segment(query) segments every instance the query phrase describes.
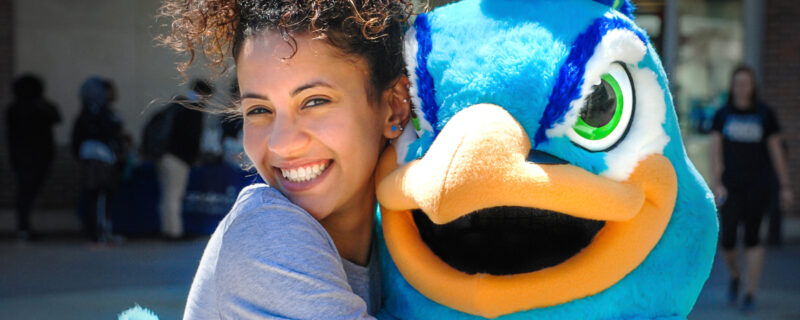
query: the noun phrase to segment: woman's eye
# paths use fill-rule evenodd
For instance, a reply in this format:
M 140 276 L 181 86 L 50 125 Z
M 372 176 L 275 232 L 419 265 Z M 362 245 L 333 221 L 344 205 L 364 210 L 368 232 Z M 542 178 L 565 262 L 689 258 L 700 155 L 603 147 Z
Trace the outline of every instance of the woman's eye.
M 269 114 L 273 113 L 272 112 L 272 111 L 265 107 L 261 106 L 255 106 L 247 110 L 246 114 L 249 115 Z
M 329 100 L 322 98 L 314 98 L 307 100 L 303 107 L 313 107 L 325 104 L 329 102 Z
M 584 98 L 584 105 L 572 130 L 568 134 L 573 142 L 591 151 L 603 151 L 612 147 L 623 138 L 631 121 L 633 114 L 635 95 L 633 83 L 625 66 L 620 63 L 614 63 L 609 67 L 608 72 L 601 76 L 601 83 L 595 86 L 592 93 Z

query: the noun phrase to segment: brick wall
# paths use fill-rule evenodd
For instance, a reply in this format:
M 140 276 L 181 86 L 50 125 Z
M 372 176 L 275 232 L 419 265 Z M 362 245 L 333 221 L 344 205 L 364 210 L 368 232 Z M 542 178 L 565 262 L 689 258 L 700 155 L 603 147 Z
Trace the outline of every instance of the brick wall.
M 789 150 L 789 172 L 795 193 L 795 198 L 800 200 L 800 148 L 800 36 L 796 33 L 800 28 L 800 1 L 766 0 L 762 61 L 762 98 L 774 108 L 780 121 Z M 797 216 L 800 205 L 795 205 L 792 213 Z

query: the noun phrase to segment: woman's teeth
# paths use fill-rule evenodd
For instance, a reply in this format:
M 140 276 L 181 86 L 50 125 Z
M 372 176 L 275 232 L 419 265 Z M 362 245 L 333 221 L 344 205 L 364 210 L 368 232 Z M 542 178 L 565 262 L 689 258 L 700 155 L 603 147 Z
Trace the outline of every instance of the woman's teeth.
M 280 168 L 283 177 L 290 181 L 295 182 L 303 182 L 312 180 L 318 177 L 328 167 L 327 163 L 323 164 L 318 164 L 310 166 L 300 167 L 287 169 Z

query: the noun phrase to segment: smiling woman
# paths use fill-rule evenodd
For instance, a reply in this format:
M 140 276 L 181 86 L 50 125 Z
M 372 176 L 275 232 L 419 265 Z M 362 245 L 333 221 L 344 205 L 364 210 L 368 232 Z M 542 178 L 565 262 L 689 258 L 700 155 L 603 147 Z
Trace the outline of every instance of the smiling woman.
M 178 68 L 183 72 L 192 62 L 196 51 L 204 52 L 214 66 L 222 66 L 230 51 L 235 62 L 241 95 L 240 113 L 244 118 L 244 149 L 259 174 L 268 184 L 251 186 L 243 190 L 232 210 L 220 224 L 205 250 L 187 302 L 184 319 L 276 317 L 284 318 L 347 319 L 367 317 L 376 311 L 380 300 L 377 259 L 373 244 L 375 199 L 374 174 L 379 155 L 389 140 L 399 137 L 409 118 L 408 85 L 401 54 L 402 24 L 411 12 L 411 2 L 403 0 L 365 1 L 206 1 L 166 0 L 161 12 L 172 20 L 172 33 L 162 38 L 163 42 L 180 52 L 189 52 L 192 58 Z
M 242 96 L 242 110 L 245 118 L 244 131 L 244 145 L 248 155 L 263 178 L 272 186 L 278 189 L 294 203 L 305 209 L 324 225 L 331 220 L 346 219 L 349 211 L 372 211 L 372 174 L 385 138 L 396 134 L 387 129 L 394 123 L 392 109 L 372 107 L 366 88 L 368 71 L 362 59 L 342 59 L 330 45 L 305 35 L 295 37 L 298 52 L 289 60 L 283 61 L 292 50 L 278 34 L 268 33 L 244 42 L 238 58 L 238 74 Z M 366 254 L 353 259 L 365 263 Z

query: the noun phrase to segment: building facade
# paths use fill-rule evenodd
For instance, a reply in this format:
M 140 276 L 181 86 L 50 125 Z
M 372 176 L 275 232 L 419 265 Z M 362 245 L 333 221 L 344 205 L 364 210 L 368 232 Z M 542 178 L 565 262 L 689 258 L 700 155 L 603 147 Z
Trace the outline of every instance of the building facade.
M 795 199 L 800 199 L 800 168 L 800 36 L 796 33 L 800 28 L 800 1 L 767 0 L 763 22 L 763 31 L 761 56 L 762 98 L 774 108 L 781 123 L 788 152 L 789 180 L 794 182 L 792 187 L 794 191 Z M 800 205 L 796 205 L 791 214 L 798 215 Z

